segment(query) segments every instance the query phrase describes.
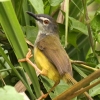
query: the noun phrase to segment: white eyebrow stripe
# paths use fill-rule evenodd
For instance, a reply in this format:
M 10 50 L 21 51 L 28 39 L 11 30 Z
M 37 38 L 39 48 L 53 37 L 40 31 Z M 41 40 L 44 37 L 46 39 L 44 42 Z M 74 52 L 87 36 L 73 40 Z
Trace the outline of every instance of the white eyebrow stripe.
M 40 19 L 45 20 L 49 20 L 50 21 L 48 18 L 40 17 Z

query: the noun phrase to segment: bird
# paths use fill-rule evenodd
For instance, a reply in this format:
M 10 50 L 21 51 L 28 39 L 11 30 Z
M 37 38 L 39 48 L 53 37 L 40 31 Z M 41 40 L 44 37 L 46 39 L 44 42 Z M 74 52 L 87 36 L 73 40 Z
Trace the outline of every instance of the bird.
M 33 66 L 40 74 L 45 76 L 54 81 L 54 85 L 53 86 L 47 93 L 39 97 L 38 100 L 41 100 L 47 97 L 51 91 L 53 91 L 55 87 L 59 84 L 60 80 L 62 79 L 66 80 L 67 83 L 72 85 L 73 84 L 78 83 L 74 80 L 73 75 L 72 69 L 71 62 L 68 55 L 62 45 L 60 41 L 59 32 L 59 28 L 57 23 L 51 16 L 44 14 L 35 14 L 31 12 L 27 11 L 27 13 L 35 19 L 37 25 L 39 30 L 38 29 L 38 34 L 34 44 L 34 59 L 37 66 L 37 67 L 33 65 Z M 33 64 L 28 60 L 31 65 Z M 30 54 L 31 56 L 30 50 L 28 54 Z

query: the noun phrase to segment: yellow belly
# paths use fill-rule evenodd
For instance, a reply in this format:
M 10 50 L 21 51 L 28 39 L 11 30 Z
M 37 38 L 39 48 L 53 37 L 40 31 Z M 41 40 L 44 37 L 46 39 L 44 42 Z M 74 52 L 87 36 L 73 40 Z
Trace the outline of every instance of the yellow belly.
M 46 76 L 50 79 L 54 81 L 55 81 L 55 82 L 60 80 L 60 76 L 58 72 L 52 64 L 52 63 L 49 62 L 49 61 L 43 53 L 36 47 L 34 49 L 34 59 L 37 66 L 41 71 L 46 72 Z

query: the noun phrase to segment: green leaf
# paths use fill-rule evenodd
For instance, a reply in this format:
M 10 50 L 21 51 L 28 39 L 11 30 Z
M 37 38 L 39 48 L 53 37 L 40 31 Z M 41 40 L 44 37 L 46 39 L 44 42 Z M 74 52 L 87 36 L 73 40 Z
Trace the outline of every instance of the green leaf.
M 0 18 L 1 24 L 8 39 L 13 49 L 15 54 L 16 54 L 17 58 L 18 59 L 25 58 L 26 53 L 27 55 L 28 49 L 27 44 L 26 44 L 24 36 L 22 31 L 21 28 L 20 24 L 19 24 L 15 13 L 12 5 L 11 0 L 7 0 L 6 2 L 0 2 Z M 35 91 L 36 92 L 36 96 L 38 97 L 42 94 L 40 94 L 40 89 L 36 73 L 34 69 L 26 62 L 23 62 L 19 64 L 24 68 L 31 80 Z M 31 98 L 36 98 L 32 92 L 32 90 L 29 85 L 27 81 L 28 80 L 24 80 L 27 82 L 25 83 L 24 83 L 27 87 L 27 89 L 29 92 L 31 96 Z
M 94 31 L 95 32 L 96 32 L 100 31 L 100 12 L 97 12 L 94 17 L 92 21 L 91 22 L 91 26 Z
M 56 6 L 60 4 L 60 3 L 64 1 L 62 0 L 49 0 L 51 6 Z
M 44 8 L 43 10 L 44 6 L 43 1 L 41 0 L 29 0 L 32 5 L 37 13 L 39 14 L 43 14 L 44 12 Z
M 50 95 L 51 99 L 55 98 L 57 96 L 62 93 L 70 87 L 64 80 L 60 80 L 60 82 L 55 88 L 51 93 L 50 91 Z M 42 76 L 41 78 L 42 82 L 45 87 L 48 92 L 54 84 L 54 81 L 51 80 L 46 77 Z M 73 98 L 75 99 L 71 99 L 73 100 L 77 100 L 77 97 Z
M 15 1 L 12 0 L 13 6 L 15 10 L 17 18 L 20 19 L 21 15 L 23 2 L 25 0 L 13 0 Z
M 74 47 L 77 47 L 77 42 L 76 44 L 77 40 L 79 34 L 75 33 L 76 32 L 72 32 L 68 34 L 68 43 L 72 44 Z
M 97 12 L 94 17 L 92 21 L 91 22 L 91 26 L 94 33 L 94 35 L 93 33 L 94 37 L 96 40 L 97 41 L 100 43 L 100 33 L 99 35 L 100 29 L 100 18 L 99 20 L 100 16 L 100 12 Z
M 33 26 L 25 26 L 23 27 L 22 28 L 23 32 L 26 34 L 26 38 L 31 41 L 31 43 L 35 44 L 34 43 L 37 36 L 38 30 L 38 28 Z
M 100 94 L 100 84 L 97 85 L 91 89 L 89 91 L 90 96 L 94 97 L 95 96 L 99 94 Z M 92 84 L 100 80 L 100 78 L 97 79 L 90 83 Z
M 69 86 L 63 81 L 61 81 L 55 88 L 53 92 L 50 92 L 50 96 L 52 99 L 57 96 L 61 93 L 65 91 L 65 90 L 69 88 Z M 48 92 L 54 84 L 54 81 L 51 80 L 46 77 L 42 76 L 42 78 L 41 76 L 42 82 L 45 87 Z
M 88 33 L 86 25 L 79 21 L 71 17 L 69 17 L 70 27 L 70 29 L 71 31 L 80 32 L 86 35 L 88 35 Z
M 69 14 L 71 17 L 78 18 L 78 15 L 82 12 L 83 8 L 83 4 L 82 1 L 76 0 L 70 0 L 72 1 L 68 4 L 70 4 L 69 7 Z
M 93 53 L 92 52 L 86 60 L 88 62 L 90 62 L 96 65 L 98 64 L 98 61 L 97 56 L 96 58 L 93 54 L 92 56 Z
M 77 67 L 78 66 L 73 65 L 74 70 L 76 70 L 80 75 L 81 76 L 84 78 L 88 76 L 81 70 Z
M 8 86 L 7 85 L 2 88 L 0 88 L 0 100 L 24 100 L 23 96 L 21 94 L 17 93 L 17 92 L 14 87 Z
M 98 3 L 100 3 L 100 0 L 94 0 Z
M 100 69 L 100 64 L 96 65 L 96 68 L 99 69 Z

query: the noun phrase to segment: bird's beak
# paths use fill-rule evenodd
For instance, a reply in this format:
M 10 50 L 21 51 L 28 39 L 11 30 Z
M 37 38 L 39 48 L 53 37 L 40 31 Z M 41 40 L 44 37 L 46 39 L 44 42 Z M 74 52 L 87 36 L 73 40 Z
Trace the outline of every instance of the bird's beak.
M 27 13 L 35 19 L 38 20 L 40 19 L 36 16 L 37 15 L 31 12 L 27 11 L 26 13 Z

